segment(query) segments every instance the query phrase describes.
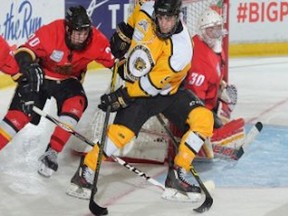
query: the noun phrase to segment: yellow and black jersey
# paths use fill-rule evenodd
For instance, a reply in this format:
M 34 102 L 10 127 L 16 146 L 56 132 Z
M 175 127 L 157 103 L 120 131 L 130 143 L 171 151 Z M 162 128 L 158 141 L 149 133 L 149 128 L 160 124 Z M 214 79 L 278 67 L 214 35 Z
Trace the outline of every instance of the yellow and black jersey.
M 131 82 L 126 82 L 126 85 L 129 95 L 133 97 L 146 97 L 160 95 L 158 94 L 165 95 L 174 94 L 178 89 L 181 83 L 184 79 L 191 65 L 191 60 L 193 54 L 191 40 L 187 29 L 183 24 L 183 30 L 180 32 L 175 34 L 170 38 L 166 40 L 162 40 L 155 35 L 154 28 L 154 23 L 152 19 L 154 8 L 154 1 L 143 3 L 140 7 L 140 4 L 136 5 L 135 9 L 128 19 L 128 24 L 134 28 L 133 39 L 132 37 L 131 45 L 125 56 L 127 59 L 125 66 L 125 72 Z

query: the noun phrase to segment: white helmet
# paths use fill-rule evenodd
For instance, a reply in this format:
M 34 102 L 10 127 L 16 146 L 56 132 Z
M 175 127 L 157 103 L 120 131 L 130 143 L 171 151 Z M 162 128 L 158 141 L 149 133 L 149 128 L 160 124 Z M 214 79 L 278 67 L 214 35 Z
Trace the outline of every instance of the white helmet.
M 227 31 L 223 29 L 223 19 L 221 15 L 213 9 L 209 8 L 201 15 L 198 21 L 198 28 L 199 32 L 198 34 L 202 39 L 205 43 L 217 53 L 221 53 L 222 49 L 222 40 L 226 33 L 227 35 Z

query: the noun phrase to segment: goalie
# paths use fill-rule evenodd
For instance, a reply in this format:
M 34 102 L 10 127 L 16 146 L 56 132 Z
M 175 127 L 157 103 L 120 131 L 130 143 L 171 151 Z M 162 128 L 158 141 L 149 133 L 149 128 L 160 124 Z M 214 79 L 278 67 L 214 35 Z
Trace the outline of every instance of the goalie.
M 202 157 L 210 159 L 214 158 L 212 145 L 223 145 L 236 148 L 243 142 L 245 136 L 244 129 L 244 120 L 241 118 L 231 121 L 231 114 L 237 102 L 237 90 L 235 85 L 228 84 L 223 80 L 224 74 L 225 58 L 223 50 L 223 39 L 228 32 L 223 27 L 223 20 L 221 15 L 214 10 L 209 8 L 201 15 L 198 21 L 198 33 L 192 37 L 193 51 L 192 65 L 185 80 L 185 88 L 192 90 L 204 103 L 207 108 L 213 111 L 214 119 L 214 128 L 213 135 L 211 138 L 211 142 L 206 142 L 198 153 L 198 157 Z M 182 133 L 176 127 L 171 124 L 170 127 L 175 136 L 179 137 Z

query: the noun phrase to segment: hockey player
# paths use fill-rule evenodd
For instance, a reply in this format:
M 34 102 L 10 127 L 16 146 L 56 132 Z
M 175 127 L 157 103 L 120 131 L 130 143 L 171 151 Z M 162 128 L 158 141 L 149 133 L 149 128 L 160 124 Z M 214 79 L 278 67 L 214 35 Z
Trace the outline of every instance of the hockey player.
M 6 74 L 8 74 L 12 76 L 17 74 L 19 70 L 18 64 L 17 63 L 10 51 L 10 48 L 8 44 L 2 36 L 0 34 L 0 71 Z M 1 149 L 1 145 L 0 143 L 0 147 Z
M 114 62 L 114 57 L 110 51 L 109 40 L 96 28 L 91 26 L 91 22 L 85 10 L 82 6 L 71 7 L 67 10 L 65 19 L 60 19 L 43 26 L 39 29 L 30 37 L 26 43 L 16 50 L 15 57 L 19 65 L 20 69 L 17 88 L 8 111 L 0 125 L 0 146 L 1 150 L 28 122 L 38 125 L 40 117 L 33 113 L 32 108 L 34 105 L 41 109 L 44 107 L 45 103 L 48 98 L 54 97 L 57 103 L 57 109 L 59 117 L 62 121 L 71 126 L 75 127 L 87 106 L 87 98 L 82 85 L 83 78 L 86 72 L 88 63 L 95 61 L 100 63 L 109 68 L 113 66 Z M 39 159 L 40 163 L 38 173 L 46 177 L 50 177 L 54 171 L 58 169 L 57 156 L 62 150 L 71 135 L 59 127 L 56 127 L 51 137 L 45 153 Z
M 223 27 L 224 23 L 221 15 L 214 10 L 209 8 L 200 17 L 198 23 L 198 33 L 192 37 L 193 47 L 193 52 L 192 65 L 185 80 L 185 88 L 192 90 L 203 102 L 207 108 L 213 111 L 214 119 L 214 132 L 211 139 L 212 144 L 223 145 L 228 145 L 231 147 L 236 147 L 244 137 L 244 121 L 242 118 L 231 121 L 231 114 L 237 101 L 237 88 L 233 85 L 229 85 L 223 80 L 224 74 L 225 55 L 223 49 L 223 39 L 227 32 Z M 211 143 L 208 142 L 203 145 L 203 147 L 198 154 L 198 156 L 212 159 L 214 156 Z M 181 136 L 182 132 L 178 131 L 172 124 L 171 128 L 175 136 Z
M 165 198 L 172 199 L 174 194 L 183 194 L 193 200 L 200 198 L 200 188 L 188 182 L 185 177 L 185 173 L 189 170 L 192 161 L 206 139 L 212 135 L 213 125 L 213 116 L 211 111 L 204 107 L 202 102 L 189 91 L 180 87 L 191 65 L 192 51 L 191 40 L 187 29 L 180 20 L 181 0 L 159 0 L 146 2 L 142 4 L 137 4 L 127 23 L 123 22 L 119 23 L 116 31 L 111 38 L 110 42 L 112 53 L 119 59 L 126 58 L 126 63 L 119 69 L 119 73 L 126 81 L 124 86 L 109 94 L 101 95 L 101 103 L 98 107 L 106 112 L 108 106 L 112 106 L 112 111 L 117 112 L 114 122 L 107 129 L 107 142 L 104 148 L 104 154 L 107 158 L 117 150 L 124 147 L 133 138 L 137 135 L 142 126 L 150 117 L 161 113 L 180 128 L 186 125 L 189 129 L 183 136 L 179 147 L 179 151 L 174 160 L 174 164 L 169 168 L 167 178 L 165 182 L 166 189 Z M 99 149 L 97 144 L 80 162 L 80 166 L 71 180 L 71 185 L 66 194 L 80 198 L 89 199 L 93 176 L 96 166 Z

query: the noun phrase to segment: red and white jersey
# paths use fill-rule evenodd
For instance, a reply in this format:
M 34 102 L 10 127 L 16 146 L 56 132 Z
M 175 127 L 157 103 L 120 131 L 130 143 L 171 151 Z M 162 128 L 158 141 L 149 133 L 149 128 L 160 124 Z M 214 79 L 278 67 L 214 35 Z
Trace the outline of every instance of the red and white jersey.
M 39 64 L 41 65 L 45 73 L 45 78 L 58 79 L 66 79 L 72 77 L 79 78 L 83 72 L 85 73 L 87 69 L 87 65 L 94 60 L 106 67 L 111 68 L 114 63 L 114 58 L 110 51 L 109 42 L 105 35 L 95 28 L 92 29 L 92 41 L 84 50 L 78 51 L 74 50 L 70 51 L 65 42 L 65 19 L 60 19 L 43 26 L 36 31 L 22 47 L 26 47 L 33 51 L 40 60 Z
M 0 71 L 10 75 L 14 75 L 14 74 L 18 73 L 19 69 L 18 65 L 11 52 L 10 53 L 10 48 L 8 44 L 2 36 L 0 36 Z
M 193 50 L 194 52 L 192 60 L 192 65 L 186 78 L 185 83 L 186 88 L 190 89 L 204 102 L 206 107 L 211 110 L 217 105 L 218 92 L 221 81 L 224 75 L 224 64 L 223 60 L 224 54 L 222 51 L 221 55 L 217 54 L 210 48 L 208 46 L 205 42 L 200 39 L 198 35 L 195 35 L 192 39 L 194 46 Z

